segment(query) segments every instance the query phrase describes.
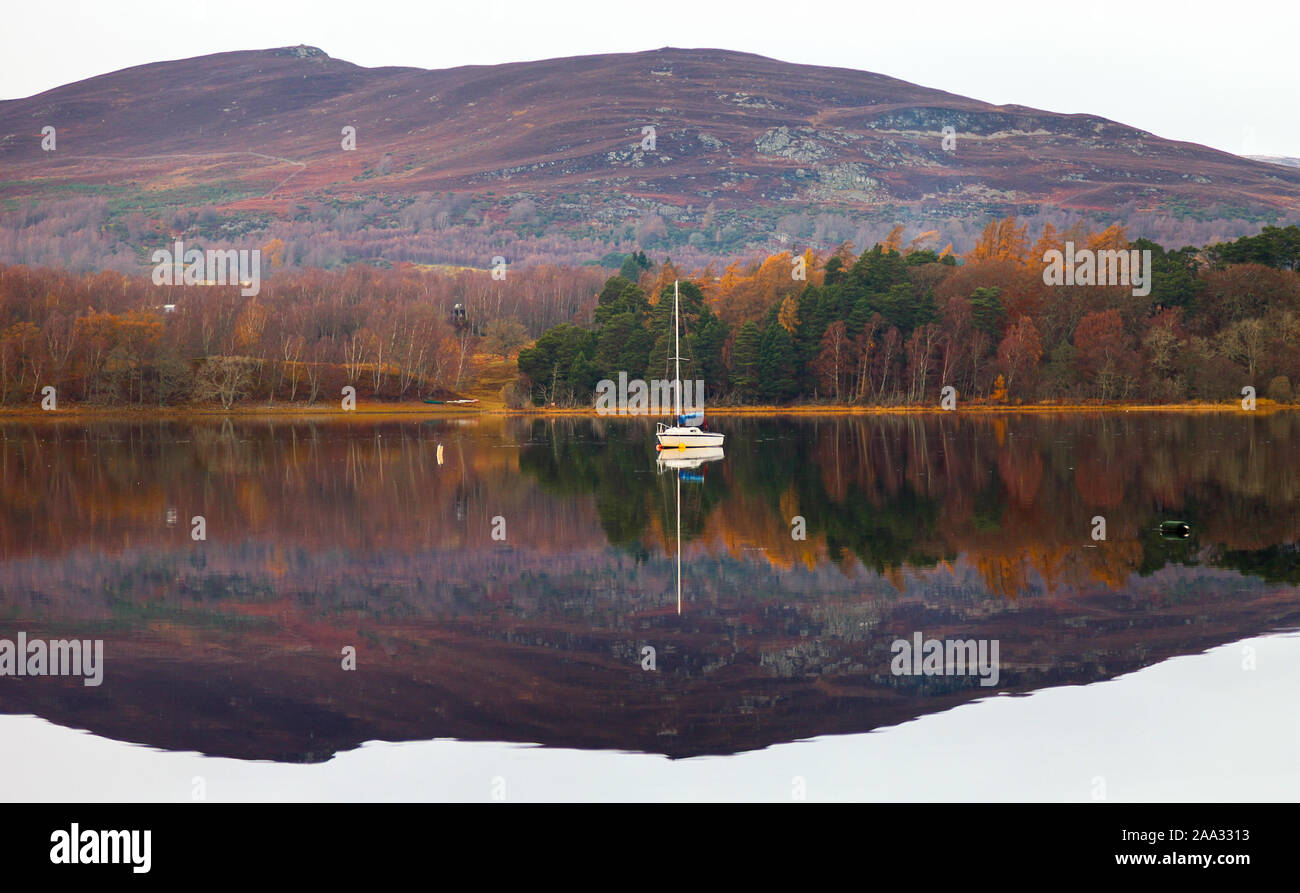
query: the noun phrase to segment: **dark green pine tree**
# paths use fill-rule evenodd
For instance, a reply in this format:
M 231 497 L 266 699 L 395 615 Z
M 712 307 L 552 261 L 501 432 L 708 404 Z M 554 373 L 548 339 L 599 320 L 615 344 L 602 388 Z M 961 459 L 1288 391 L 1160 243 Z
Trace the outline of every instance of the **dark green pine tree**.
M 629 379 L 645 377 L 648 358 L 652 345 L 652 340 L 640 318 L 635 313 L 625 312 L 609 319 L 599 332 L 594 362 L 602 377 L 616 381 L 620 372 L 626 372 Z
M 884 293 L 894 286 L 908 281 L 906 263 L 902 255 L 895 251 L 886 251 L 878 244 L 869 251 L 864 252 L 854 264 L 851 274 L 855 284 L 864 292 Z
M 805 369 L 817 354 L 821 338 L 830 323 L 828 302 L 824 299 L 824 290 L 810 285 L 801 292 L 798 298 L 796 317 L 798 321 L 793 336 L 797 366 Z
M 742 325 L 738 331 L 732 350 L 732 368 L 729 380 L 742 400 L 751 401 L 758 397 L 759 368 L 762 334 L 757 324 L 751 321 Z
M 631 282 L 636 282 L 641 271 L 639 266 L 636 262 L 633 255 L 629 254 L 622 263 L 618 273 L 619 277 Z
M 672 352 L 673 339 L 670 328 L 654 336 L 655 340 L 649 354 L 646 369 L 646 377 L 652 379 L 658 378 L 671 379 L 673 375 Z
M 567 385 L 573 391 L 575 399 L 581 401 L 588 399 L 592 396 L 600 376 L 597 368 L 593 361 L 581 352 L 575 355 L 567 376 Z
M 593 315 L 597 328 L 602 327 L 612 318 L 621 314 L 630 313 L 636 316 L 638 320 L 643 320 L 650 307 L 644 293 L 637 285 L 621 276 L 615 276 L 607 280 L 597 299 L 597 305 Z
M 533 347 L 520 350 L 517 369 L 533 383 L 533 396 L 537 399 L 555 399 L 563 391 L 574 387 L 568 378 L 578 357 L 588 358 L 596 353 L 597 345 L 596 333 L 568 324 L 561 324 L 548 330 L 539 337 Z
M 1174 307 L 1192 308 L 1203 283 L 1197 277 L 1198 262 L 1197 258 L 1198 250 L 1190 247 L 1166 252 L 1161 245 L 1146 239 L 1138 239 L 1133 245 L 1134 250 L 1151 250 L 1151 304 L 1167 308 Z M 1211 256 L 1217 246 L 1211 246 Z
M 758 393 L 764 402 L 780 403 L 793 398 L 799 389 L 796 365 L 796 352 L 792 338 L 779 323 L 773 319 L 763 332 L 760 345 Z
M 996 287 L 981 287 L 974 290 L 969 299 L 971 306 L 974 325 L 988 334 L 993 345 L 999 344 L 1001 338 L 1001 332 L 1006 313 L 1000 298 L 1000 289 Z
M 643 252 L 634 252 L 626 256 L 620 268 L 618 275 L 622 278 L 633 283 L 637 282 L 642 272 L 650 268 L 650 262 Z
M 846 273 L 844 267 L 843 259 L 838 256 L 833 256 L 827 260 L 824 269 L 824 284 L 827 286 L 835 286 L 842 282 L 846 277 Z
M 705 307 L 703 293 L 695 283 L 688 281 L 680 281 L 677 288 L 681 319 L 684 327 L 689 330 Z M 662 325 L 671 333 L 671 325 L 674 303 L 674 286 L 668 283 L 661 290 L 658 302 L 655 306 L 656 321 L 662 320 Z
M 855 337 L 864 331 L 868 322 L 877 311 L 869 300 L 861 297 L 854 305 L 847 318 L 847 332 L 851 337 Z
M 889 325 L 896 326 L 905 338 L 917 327 L 933 321 L 936 317 L 932 290 L 927 290 L 922 296 L 918 297 L 912 285 L 906 283 L 893 286 L 878 299 L 878 306 Z
M 728 334 L 726 324 L 706 307 L 700 315 L 692 341 L 691 351 L 699 377 L 705 381 L 706 394 L 712 396 L 724 393 L 727 387 L 727 370 L 722 358 L 723 348 Z

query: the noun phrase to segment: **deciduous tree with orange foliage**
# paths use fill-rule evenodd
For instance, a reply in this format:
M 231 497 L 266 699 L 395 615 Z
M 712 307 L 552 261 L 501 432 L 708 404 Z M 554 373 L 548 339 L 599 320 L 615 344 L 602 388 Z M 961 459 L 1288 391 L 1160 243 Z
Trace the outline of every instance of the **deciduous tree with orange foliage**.
M 996 261 L 1012 261 L 1021 265 L 1027 265 L 1031 262 L 1028 239 L 1028 225 L 1018 225 L 1016 216 L 1011 216 L 1001 220 L 990 222 L 977 240 L 975 246 L 966 256 L 967 262 Z

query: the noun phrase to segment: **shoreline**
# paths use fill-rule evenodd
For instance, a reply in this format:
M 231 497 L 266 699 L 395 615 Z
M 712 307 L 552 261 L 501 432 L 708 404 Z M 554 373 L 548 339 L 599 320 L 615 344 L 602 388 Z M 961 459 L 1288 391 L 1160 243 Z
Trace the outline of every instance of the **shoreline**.
M 76 405 L 56 410 L 42 410 L 36 407 L 0 407 L 0 421 L 55 421 L 61 418 L 112 421 L 237 419 L 342 420 L 350 418 L 463 418 L 468 416 L 561 418 L 668 419 L 672 414 L 615 415 L 598 413 L 594 407 L 510 409 L 496 405 L 472 407 L 406 403 L 359 403 L 353 411 L 320 405 L 240 406 L 227 410 L 205 407 L 137 407 Z M 748 406 L 724 406 L 707 409 L 707 415 L 729 417 L 762 416 L 773 417 L 930 415 L 991 416 L 1026 414 L 1107 414 L 1141 412 L 1194 413 L 1252 413 L 1263 414 L 1300 410 L 1299 404 L 1279 404 L 1260 398 L 1255 410 L 1242 410 L 1239 401 L 1220 403 L 1135 404 L 1029 404 L 1015 405 L 972 403 L 949 411 L 933 405 L 868 406 L 838 405 Z

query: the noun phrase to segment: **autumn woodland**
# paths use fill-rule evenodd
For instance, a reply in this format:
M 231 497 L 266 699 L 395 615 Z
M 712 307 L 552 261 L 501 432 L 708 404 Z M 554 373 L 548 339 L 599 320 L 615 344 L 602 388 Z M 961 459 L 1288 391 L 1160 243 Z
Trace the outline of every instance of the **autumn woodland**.
M 333 270 L 285 268 L 283 242 L 262 247 L 267 271 L 259 294 L 244 297 L 237 286 L 158 286 L 147 276 L 110 271 L 78 273 L 19 265 L 0 267 L 0 404 L 33 408 L 53 386 L 63 406 L 145 407 L 311 405 L 336 400 L 345 385 L 372 401 L 436 400 L 481 390 L 482 362 L 493 358 L 511 370 L 503 387 L 493 382 L 485 406 L 588 406 L 601 378 L 668 377 L 671 286 L 680 279 L 688 376 L 703 379 L 711 405 L 932 405 L 949 385 L 962 400 L 992 404 L 1227 401 L 1252 387 L 1259 398 L 1288 403 L 1300 378 L 1300 227 L 1266 227 L 1257 235 L 1197 248 L 1168 249 L 1146 239 L 1130 240 L 1123 227 L 1056 229 L 1049 223 L 1036 233 L 1012 217 L 989 223 L 971 250 L 958 257 L 929 231 L 906 239 L 901 226 L 860 254 L 848 243 L 831 252 L 785 252 L 724 267 L 689 270 L 641 251 L 629 253 L 616 273 L 599 265 L 527 267 L 500 271 L 359 263 Z M 1069 243 L 1079 248 L 1151 251 L 1150 294 L 1138 298 L 1127 285 L 1046 285 L 1041 258 Z

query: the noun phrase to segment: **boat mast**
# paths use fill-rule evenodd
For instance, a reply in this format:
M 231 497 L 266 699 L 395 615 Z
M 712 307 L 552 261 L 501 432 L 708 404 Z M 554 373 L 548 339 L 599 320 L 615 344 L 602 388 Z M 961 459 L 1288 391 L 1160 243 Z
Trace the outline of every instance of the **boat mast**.
M 682 610 L 681 585 L 681 529 L 680 486 L 681 480 L 680 475 L 680 471 L 677 471 L 676 493 L 677 511 L 677 547 L 676 552 L 677 574 L 677 612 L 680 616 Z
M 674 394 L 675 416 L 680 416 L 681 411 L 680 349 L 679 338 L 679 323 L 678 319 L 679 307 L 679 301 L 678 280 L 674 282 L 674 347 L 675 369 Z
M 674 286 L 674 351 L 675 371 L 674 388 L 675 424 L 680 421 L 681 405 L 679 310 L 679 282 L 675 279 Z M 681 509 L 680 496 L 681 486 L 680 469 L 676 473 L 676 533 L 677 537 L 676 550 L 677 612 L 680 616 L 682 609 L 681 584 Z

